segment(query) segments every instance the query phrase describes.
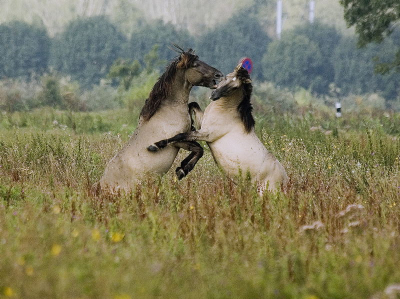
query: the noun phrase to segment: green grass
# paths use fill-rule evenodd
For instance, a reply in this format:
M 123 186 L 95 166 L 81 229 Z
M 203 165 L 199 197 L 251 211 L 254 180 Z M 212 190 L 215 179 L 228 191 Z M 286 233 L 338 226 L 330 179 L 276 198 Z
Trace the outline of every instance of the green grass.
M 130 195 L 96 197 L 90 194 L 91 185 L 98 180 L 108 160 L 123 146 L 134 128 L 137 116 L 122 110 L 99 113 L 71 113 L 48 110 L 0 115 L 0 297 L 31 298 L 305 298 L 385 298 L 384 290 L 390 285 L 400 283 L 400 163 L 399 114 L 348 115 L 339 121 L 321 112 L 280 115 L 265 114 L 257 116 L 257 132 L 267 147 L 284 165 L 291 179 L 287 194 L 265 194 L 261 199 L 247 180 L 235 185 L 221 175 L 208 152 L 189 176 L 180 182 L 175 179 L 172 171 L 157 182 L 146 181 Z M 316 228 L 306 228 L 314 223 Z

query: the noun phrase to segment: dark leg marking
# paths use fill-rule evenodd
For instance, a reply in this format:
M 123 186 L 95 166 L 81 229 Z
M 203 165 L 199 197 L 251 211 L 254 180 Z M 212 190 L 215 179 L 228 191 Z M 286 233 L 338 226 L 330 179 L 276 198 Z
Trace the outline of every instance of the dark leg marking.
M 176 142 L 175 145 L 176 146 L 192 152 L 182 161 L 180 166 L 176 168 L 176 174 L 179 180 L 180 180 L 186 176 L 195 166 L 199 160 L 203 155 L 203 150 L 202 146 L 198 143 L 194 141 L 188 141 L 184 142 Z
M 152 145 L 148 146 L 147 149 L 148 151 L 155 152 L 166 147 L 169 143 L 186 140 L 187 134 L 188 133 L 180 133 L 171 138 L 167 139 L 161 140 L 157 142 Z M 178 147 L 180 147 L 179 145 Z
M 180 180 L 185 177 L 187 173 L 186 174 L 184 168 L 188 163 L 189 161 L 193 159 L 196 154 L 195 152 L 191 152 L 181 163 L 182 164 L 178 167 L 177 167 L 175 171 L 178 178 Z

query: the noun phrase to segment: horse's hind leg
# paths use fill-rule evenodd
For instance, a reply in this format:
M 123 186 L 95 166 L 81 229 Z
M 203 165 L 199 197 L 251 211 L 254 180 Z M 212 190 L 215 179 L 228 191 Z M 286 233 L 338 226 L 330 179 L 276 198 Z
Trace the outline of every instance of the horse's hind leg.
M 179 180 L 180 180 L 186 176 L 195 166 L 199 160 L 203 155 L 203 149 L 202 147 L 199 143 L 191 141 L 193 142 L 178 142 L 174 143 L 174 146 L 185 149 L 186 150 L 192 152 L 182 161 L 180 166 L 176 168 L 176 174 Z

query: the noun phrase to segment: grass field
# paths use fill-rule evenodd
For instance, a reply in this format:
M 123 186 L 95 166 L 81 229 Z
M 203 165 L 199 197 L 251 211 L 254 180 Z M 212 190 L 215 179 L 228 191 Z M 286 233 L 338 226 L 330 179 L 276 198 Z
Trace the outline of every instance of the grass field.
M 284 165 L 291 179 L 287 194 L 265 194 L 261 199 L 247 180 L 235 185 L 223 177 L 208 152 L 189 176 L 180 182 L 175 179 L 172 170 L 155 184 L 146 181 L 130 195 L 96 197 L 89 193 L 91 185 L 99 179 L 107 162 L 128 139 L 136 124 L 137 114 L 122 110 L 97 113 L 73 113 L 42 109 L 35 111 L 0 115 L 0 297 L 27 298 L 296 298 L 306 299 L 329 298 L 400 298 L 400 114 L 386 112 L 347 114 L 341 119 L 313 110 L 275 116 L 271 113 L 257 116 L 257 133 L 266 146 Z

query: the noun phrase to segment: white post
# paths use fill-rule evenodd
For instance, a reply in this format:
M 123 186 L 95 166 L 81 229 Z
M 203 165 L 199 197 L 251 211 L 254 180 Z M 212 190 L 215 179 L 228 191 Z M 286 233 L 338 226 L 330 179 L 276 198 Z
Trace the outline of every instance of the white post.
M 338 118 L 342 116 L 341 111 L 341 104 L 340 102 L 336 102 L 335 104 L 336 112 L 336 117 L 338 117 Z
M 314 22 L 315 14 L 315 2 L 316 1 L 312 0 L 309 3 L 309 22 L 312 23 Z
M 282 26 L 282 0 L 278 0 L 277 3 L 277 12 L 276 29 L 276 33 L 279 40 L 281 38 Z

